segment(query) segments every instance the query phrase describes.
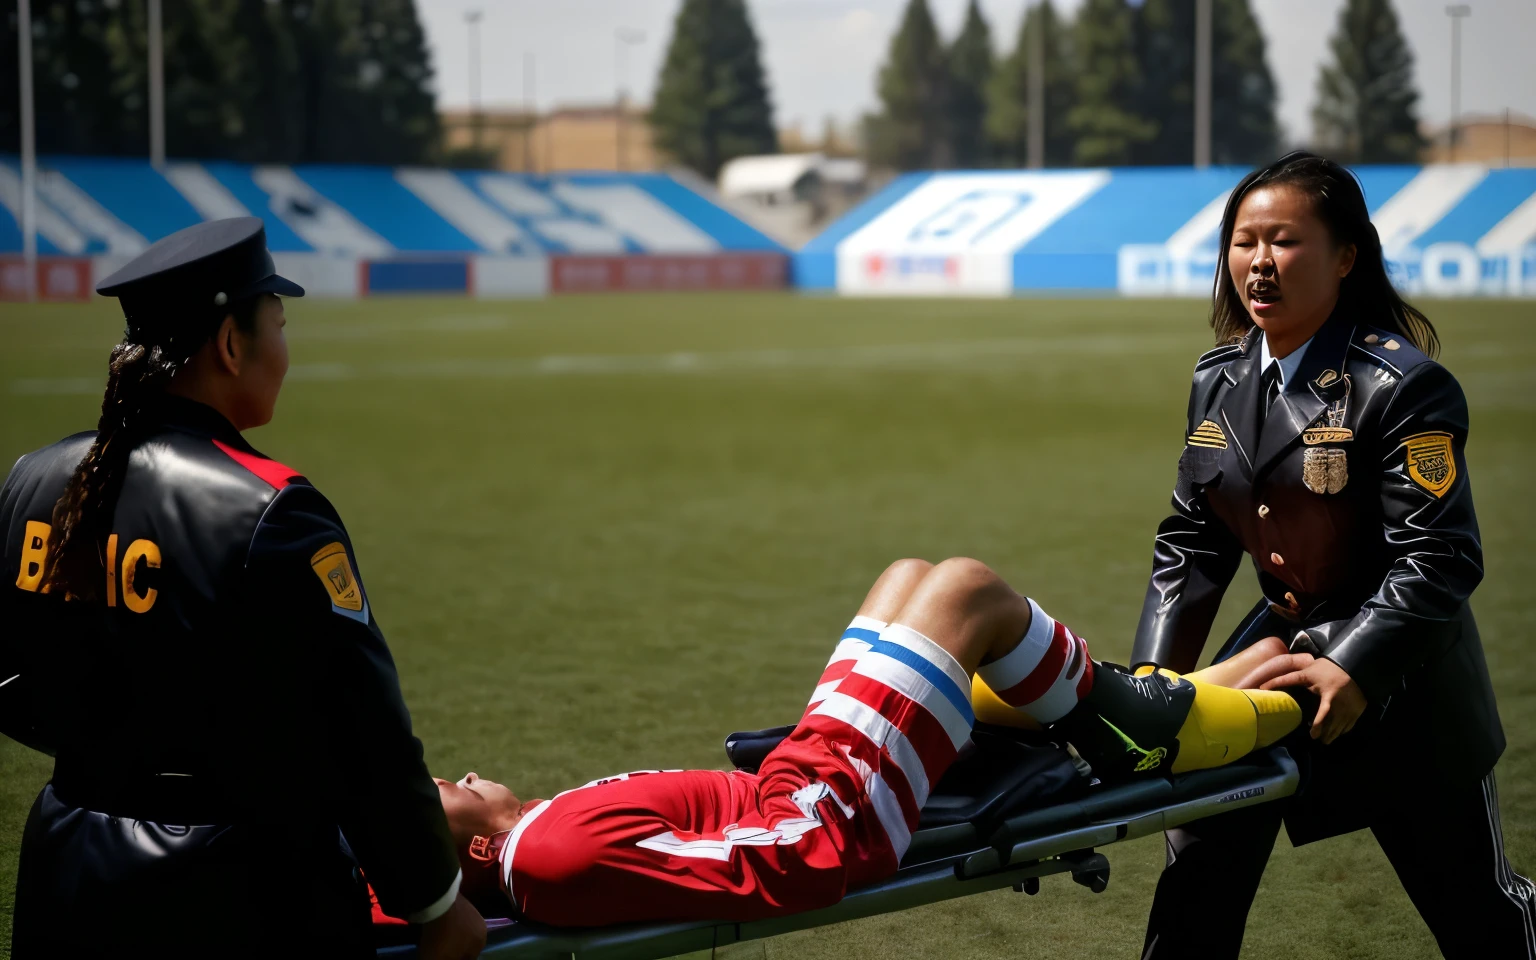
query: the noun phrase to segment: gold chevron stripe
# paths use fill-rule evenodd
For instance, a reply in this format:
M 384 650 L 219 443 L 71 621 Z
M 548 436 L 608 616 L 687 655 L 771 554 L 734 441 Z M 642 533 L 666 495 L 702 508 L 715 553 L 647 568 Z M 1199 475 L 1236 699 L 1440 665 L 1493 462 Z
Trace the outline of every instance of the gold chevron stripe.
M 1225 435 L 1220 426 L 1213 421 L 1204 420 L 1187 439 L 1188 445 L 1219 449 L 1225 449 L 1228 445 Z

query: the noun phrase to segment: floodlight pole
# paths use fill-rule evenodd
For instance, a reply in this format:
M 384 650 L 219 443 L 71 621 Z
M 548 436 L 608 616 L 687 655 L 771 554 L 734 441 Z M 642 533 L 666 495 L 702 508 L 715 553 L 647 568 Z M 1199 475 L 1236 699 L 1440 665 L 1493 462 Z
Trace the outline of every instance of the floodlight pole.
M 1212 0 L 1196 0 L 1195 68 L 1194 165 L 1198 168 L 1206 168 L 1211 164 L 1212 79 Z
M 157 171 L 165 167 L 165 103 L 162 0 L 148 0 L 148 47 L 150 154 L 151 164 Z
M 1035 21 L 1034 27 L 1027 35 L 1029 63 L 1027 77 L 1028 116 L 1027 129 L 1027 167 L 1038 170 L 1045 166 L 1045 26 L 1046 6 L 1043 0 L 1034 5 Z
M 36 154 L 30 0 L 17 0 L 18 30 L 19 89 L 20 95 L 22 192 L 21 201 L 21 225 L 23 248 L 24 288 L 26 298 L 30 303 L 37 299 L 37 272 L 36 215 L 35 191 L 36 187 Z
M 1452 30 L 1451 73 L 1451 113 L 1448 138 L 1449 146 L 1449 159 L 1454 162 L 1459 132 L 1461 69 L 1461 20 L 1471 14 L 1471 7 L 1465 3 L 1446 6 L 1446 14 L 1451 18 Z
M 480 97 L 480 48 L 478 27 L 484 13 L 479 10 L 470 10 L 463 13 L 468 29 L 468 52 L 467 63 L 469 79 L 469 96 L 471 107 L 471 128 L 473 149 L 479 151 L 481 144 L 481 131 L 482 123 Z
M 620 27 L 615 30 L 616 134 L 616 168 L 621 171 L 626 170 L 627 152 L 627 127 L 626 118 L 627 94 L 625 83 L 626 77 L 626 48 L 631 45 L 637 45 L 645 40 L 644 32 L 634 28 Z

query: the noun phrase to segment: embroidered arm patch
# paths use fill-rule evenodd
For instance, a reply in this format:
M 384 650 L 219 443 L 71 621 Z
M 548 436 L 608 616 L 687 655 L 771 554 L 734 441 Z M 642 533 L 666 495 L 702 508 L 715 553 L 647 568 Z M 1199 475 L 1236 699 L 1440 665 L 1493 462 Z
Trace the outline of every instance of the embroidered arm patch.
M 357 580 L 344 545 L 339 542 L 333 542 L 319 549 L 311 558 L 311 567 L 326 589 L 334 612 L 365 622 L 367 618 L 366 603 L 361 587 Z
M 1227 440 L 1220 426 L 1212 420 L 1204 420 L 1187 439 L 1188 445 L 1220 449 L 1226 449 L 1228 445 Z
M 1408 474 L 1413 481 L 1437 498 L 1443 497 L 1456 480 L 1456 468 L 1452 445 L 1452 435 L 1444 432 L 1426 432 L 1406 438 L 1401 445 L 1406 449 L 1406 465 Z

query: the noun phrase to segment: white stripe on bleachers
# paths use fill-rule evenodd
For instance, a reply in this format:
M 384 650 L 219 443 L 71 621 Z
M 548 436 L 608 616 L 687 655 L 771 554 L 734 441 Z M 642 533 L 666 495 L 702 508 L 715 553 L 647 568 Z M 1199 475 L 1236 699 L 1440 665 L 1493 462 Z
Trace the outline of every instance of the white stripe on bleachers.
M 1438 222 L 1487 176 L 1487 168 L 1474 164 L 1440 164 L 1426 166 L 1376 211 L 1372 217 L 1385 252 L 1390 257 L 1407 247 Z
M 556 183 L 550 192 L 558 199 L 572 208 L 595 218 L 639 245 L 647 253 L 673 254 L 718 252 L 720 247 L 715 239 L 653 196 L 633 184 L 580 185 L 566 181 Z
M 149 243 L 143 235 L 119 219 L 61 173 L 44 169 L 38 175 L 38 193 L 88 237 L 96 238 L 103 242 L 109 255 L 132 257 L 146 249 Z
M 258 166 L 253 169 L 251 175 L 253 182 L 270 196 L 269 207 L 292 231 L 317 251 L 359 257 L 383 257 L 395 250 L 388 242 L 360 222 L 345 210 L 313 189 L 287 166 Z M 314 212 L 300 212 L 301 207 Z
M 1503 218 L 1481 238 L 1477 241 L 1476 248 L 1479 254 L 1486 257 L 1502 254 L 1518 254 L 1529 244 L 1536 241 L 1536 195 L 1534 193 Z
M 85 253 L 89 242 L 87 237 L 64 218 L 39 196 L 35 206 L 37 233 L 65 254 L 78 255 Z M 22 221 L 21 210 L 21 180 L 19 174 L 7 164 L 0 163 L 0 204 L 13 216 L 19 227 Z
M 1226 190 L 1212 200 L 1167 239 L 1164 245 L 1169 258 L 1188 258 L 1201 246 L 1218 244 L 1221 220 L 1231 191 Z
M 519 225 L 481 199 L 451 171 L 419 168 L 401 168 L 395 172 L 395 180 L 419 198 L 445 220 L 488 253 L 537 253 L 541 248 Z
M 252 216 L 251 211 L 242 203 L 216 178 L 199 163 L 177 163 L 167 166 L 163 174 L 165 178 L 194 208 L 206 220 L 213 220 Z

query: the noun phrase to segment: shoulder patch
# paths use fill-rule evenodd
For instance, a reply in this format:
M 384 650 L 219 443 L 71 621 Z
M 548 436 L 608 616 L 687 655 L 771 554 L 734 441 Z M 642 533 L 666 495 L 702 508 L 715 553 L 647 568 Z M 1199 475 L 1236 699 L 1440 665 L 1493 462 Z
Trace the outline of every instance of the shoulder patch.
M 1456 480 L 1456 469 L 1452 445 L 1452 434 L 1434 431 L 1417 434 L 1406 438 L 1400 446 L 1406 448 L 1405 461 L 1409 478 L 1437 498 L 1442 498 Z
M 292 480 L 302 476 L 299 472 L 287 466 L 270 459 L 255 454 L 242 451 L 216 439 L 212 441 L 215 446 L 250 472 L 274 488 L 280 490 L 287 486 Z
M 1187 445 L 1219 449 L 1226 449 L 1229 444 L 1220 426 L 1212 420 L 1204 420 L 1187 439 Z
M 357 580 L 345 546 L 339 542 L 333 542 L 323 547 L 314 554 L 310 561 L 312 569 L 325 587 L 334 612 L 366 624 L 368 614 L 366 600 L 361 587 Z

